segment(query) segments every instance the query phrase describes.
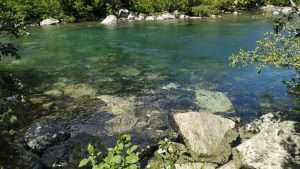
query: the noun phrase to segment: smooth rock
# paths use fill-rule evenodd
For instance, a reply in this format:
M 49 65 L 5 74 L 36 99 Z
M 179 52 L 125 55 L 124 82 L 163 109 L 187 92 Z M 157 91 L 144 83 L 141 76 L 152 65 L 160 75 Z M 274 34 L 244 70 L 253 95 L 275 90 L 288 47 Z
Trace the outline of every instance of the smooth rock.
M 127 18 L 129 20 L 134 20 L 138 17 L 137 16 L 131 13 L 130 13 Z
M 287 15 L 291 14 L 293 12 L 293 8 L 291 7 L 282 7 L 281 12 L 282 14 Z
M 101 23 L 101 24 L 106 25 L 113 25 L 117 24 L 117 17 L 114 15 L 110 15 L 106 17 Z
M 145 14 L 139 14 L 137 18 L 136 19 L 136 20 L 141 21 L 145 19 Z
M 273 5 L 268 5 L 261 7 L 261 11 L 262 10 L 266 12 L 274 12 L 274 11 L 279 9 Z
M 280 12 L 279 11 L 275 11 L 272 13 L 273 15 L 274 16 L 280 15 Z
M 209 16 L 214 19 L 217 18 L 217 15 L 213 15 L 215 14 Z
M 201 89 L 197 89 L 199 90 L 196 90 L 196 97 L 197 103 L 201 109 L 202 109 L 209 112 L 216 113 L 232 113 L 234 112 L 234 108 L 232 103 L 228 97 L 223 93 L 222 92 L 210 91 Z
M 40 23 L 40 26 L 54 25 L 59 23 L 61 22 L 57 19 L 53 18 L 49 18 L 44 20 L 43 19 Z
M 183 19 L 182 20 L 186 19 L 190 19 L 190 16 L 182 14 L 179 16 L 179 19 Z
M 27 131 L 25 134 L 25 142 L 28 147 L 33 151 L 39 153 L 40 153 L 49 147 L 53 145 L 66 140 L 70 135 L 69 131 L 66 130 L 66 125 L 63 121 L 57 120 L 48 120 L 50 121 L 40 122 L 34 123 Z
M 224 165 L 218 168 L 219 169 L 240 169 L 240 164 L 232 160 L 233 161 L 230 161 Z
M 59 97 L 63 95 L 63 92 L 57 89 L 50 89 L 52 90 L 45 91 L 44 94 L 47 95 L 55 97 Z
M 126 114 L 135 112 L 135 100 L 136 98 L 132 96 L 133 97 L 121 97 L 106 95 L 100 95 L 102 96 L 97 96 L 97 99 L 99 99 L 105 102 L 106 104 L 106 110 L 107 112 L 111 112 L 114 114 Z
M 279 122 L 277 121 L 272 122 L 268 121 L 265 125 L 261 125 L 259 133 L 248 140 L 244 142 L 236 148 L 236 152 L 233 159 L 238 159 L 242 165 L 252 168 L 261 169 L 296 169 L 300 168 L 300 137 L 298 133 L 299 127 L 299 123 L 290 121 Z
M 148 16 L 144 19 L 147 21 L 153 21 L 157 18 L 154 16 Z
M 161 17 L 163 21 L 164 20 L 169 20 L 176 19 L 175 15 L 172 14 L 168 12 L 165 12 L 163 13 L 157 17 Z
M 234 10 L 233 15 L 237 15 L 236 16 L 240 14 L 236 11 L 235 12 Z
M 191 151 L 200 157 L 211 157 L 210 162 L 222 163 L 227 161 L 231 153 L 231 148 L 230 143 L 237 138 L 237 134 L 234 134 L 235 122 L 229 119 L 224 118 L 210 113 L 202 112 L 190 112 L 186 113 L 178 113 L 173 115 L 174 124 L 176 128 L 184 140 L 185 143 Z

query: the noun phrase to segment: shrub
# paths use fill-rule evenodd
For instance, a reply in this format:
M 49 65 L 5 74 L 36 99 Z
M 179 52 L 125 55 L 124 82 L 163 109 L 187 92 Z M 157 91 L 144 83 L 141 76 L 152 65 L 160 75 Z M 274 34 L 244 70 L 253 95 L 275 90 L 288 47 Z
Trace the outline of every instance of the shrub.
M 132 145 L 130 136 L 126 135 L 123 135 L 118 138 L 116 146 L 113 148 L 109 148 L 107 153 L 105 157 L 101 159 L 100 155 L 102 154 L 96 150 L 94 146 L 90 145 L 89 144 L 87 149 L 88 153 L 88 157 L 80 161 L 79 167 L 83 167 L 88 165 L 92 167 L 92 169 L 138 169 L 139 167 L 138 165 L 139 159 L 137 151 L 138 146 L 134 145 Z

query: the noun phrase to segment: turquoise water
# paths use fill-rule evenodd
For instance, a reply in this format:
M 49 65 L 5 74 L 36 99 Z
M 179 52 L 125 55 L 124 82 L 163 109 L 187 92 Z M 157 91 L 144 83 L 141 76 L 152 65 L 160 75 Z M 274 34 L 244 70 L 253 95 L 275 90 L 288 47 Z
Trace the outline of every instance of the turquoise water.
M 122 95 L 141 95 L 148 91 L 172 82 L 186 87 L 195 86 L 211 90 L 221 91 L 227 94 L 242 119 L 249 119 L 259 112 L 275 111 L 280 110 L 288 111 L 293 108 L 294 98 L 288 95 L 286 86 L 281 81 L 288 80 L 295 74 L 290 70 L 277 70 L 269 68 L 258 75 L 254 67 L 236 68 L 230 68 L 227 58 L 233 53 L 238 52 L 240 48 L 251 49 L 255 47 L 255 42 L 262 37 L 264 33 L 272 30 L 271 22 L 264 18 L 251 16 L 239 17 L 224 17 L 220 19 L 205 19 L 186 22 L 154 23 L 132 23 L 124 24 L 113 27 L 105 27 L 96 22 L 55 26 L 40 28 L 30 28 L 30 36 L 19 38 L 18 43 L 21 48 L 22 60 L 5 60 L 2 64 L 2 69 L 16 70 L 26 72 L 22 76 L 26 83 L 34 88 L 30 93 L 35 94 L 41 93 L 53 84 L 63 80 L 68 82 L 88 84 L 97 90 L 97 95 L 105 94 Z M 133 75 L 126 74 L 129 69 Z

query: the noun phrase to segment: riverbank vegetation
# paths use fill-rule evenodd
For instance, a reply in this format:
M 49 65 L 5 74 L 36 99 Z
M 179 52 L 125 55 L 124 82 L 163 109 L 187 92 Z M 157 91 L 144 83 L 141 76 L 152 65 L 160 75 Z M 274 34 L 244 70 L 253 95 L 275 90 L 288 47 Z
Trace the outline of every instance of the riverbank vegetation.
M 214 14 L 224 11 L 232 11 L 240 9 L 249 9 L 256 8 L 260 6 L 270 4 L 283 6 L 289 4 L 289 0 L 217 0 L 132 0 L 128 1 L 122 0 L 1 0 L 0 3 L 5 6 L 13 8 L 17 11 L 17 16 L 21 16 L 28 22 L 33 23 L 49 17 L 53 17 L 67 22 L 71 22 L 85 20 L 94 20 L 97 18 L 102 18 L 109 14 L 117 14 L 118 10 L 124 8 L 128 9 L 137 13 L 144 13 L 146 14 L 167 11 L 172 12 L 176 10 L 192 15 L 206 15 L 211 13 Z

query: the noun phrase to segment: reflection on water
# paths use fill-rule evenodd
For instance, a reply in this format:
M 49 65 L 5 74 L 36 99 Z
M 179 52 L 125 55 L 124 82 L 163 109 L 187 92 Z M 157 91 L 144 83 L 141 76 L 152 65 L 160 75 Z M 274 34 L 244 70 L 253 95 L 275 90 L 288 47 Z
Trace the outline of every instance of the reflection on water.
M 38 94 L 51 91 L 57 94 L 60 92 L 73 94 L 73 96 L 85 96 L 84 92 L 94 95 L 143 95 L 172 82 L 186 88 L 198 88 L 221 91 L 227 94 L 242 119 L 248 119 L 254 116 L 258 111 L 287 110 L 292 109 L 293 98 L 288 95 L 286 87 L 281 81 L 290 79 L 294 72 L 287 70 L 277 70 L 269 69 L 258 75 L 253 67 L 241 69 L 230 68 L 228 64 L 228 56 L 242 48 L 253 48 L 256 41 L 266 32 L 272 29 L 271 23 L 264 19 L 245 16 L 243 17 L 226 17 L 215 20 L 203 20 L 188 22 L 164 23 L 131 23 L 112 28 L 103 27 L 97 23 L 88 23 L 65 25 L 42 28 L 32 28 L 31 36 L 20 38 L 18 42 L 22 49 L 21 53 L 23 59 L 15 61 L 8 60 L 1 63 L 1 69 L 28 70 L 39 72 L 38 78 L 22 75 L 27 84 L 33 86 L 32 94 Z M 58 92 L 54 90 L 62 83 L 69 84 L 72 88 L 61 87 Z

